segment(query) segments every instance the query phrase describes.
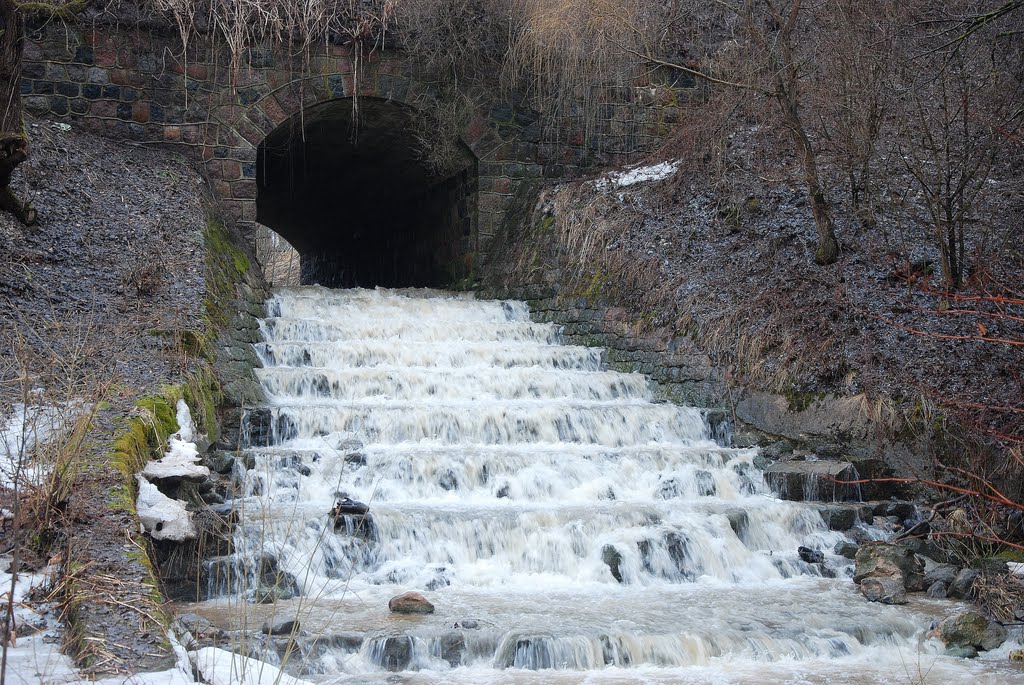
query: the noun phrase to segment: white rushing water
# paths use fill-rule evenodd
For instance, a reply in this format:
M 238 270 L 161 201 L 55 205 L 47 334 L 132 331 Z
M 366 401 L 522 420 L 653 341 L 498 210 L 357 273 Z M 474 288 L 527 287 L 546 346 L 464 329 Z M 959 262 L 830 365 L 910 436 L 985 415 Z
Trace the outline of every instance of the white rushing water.
M 389 668 L 411 683 L 1006 683 L 1018 672 L 1004 670 L 1005 653 L 972 662 L 941 656 L 941 645 L 924 637 L 931 621 L 955 610 L 954 603 L 917 599 L 906 608 L 867 603 L 849 578 L 849 561 L 830 552 L 843 535 L 827 529 L 815 508 L 774 498 L 753 462 L 756 452 L 716 445 L 701 410 L 654 402 L 644 377 L 602 370 L 600 350 L 562 345 L 554 325 L 531 323 L 526 305 L 432 291 L 332 290 L 308 287 L 279 290 L 268 304 L 259 374 L 271 401 L 272 444 L 251 447 L 257 465 L 246 476 L 247 497 L 239 499 L 234 557 L 211 562 L 210 599 L 197 609 L 233 627 L 258 626 L 270 615 L 298 614 L 302 631 L 298 652 L 284 658 L 290 671 L 319 682 L 384 682 Z M 438 609 L 428 617 L 389 614 L 388 598 L 409 590 L 423 592 Z M 276 568 L 302 594 L 270 604 L 257 604 Z M 335 501 L 346 497 L 369 505 L 369 516 L 330 517 Z M 796 552 L 801 545 L 825 551 L 825 566 L 803 563 Z M 261 655 L 281 665 L 282 649 L 267 642 Z

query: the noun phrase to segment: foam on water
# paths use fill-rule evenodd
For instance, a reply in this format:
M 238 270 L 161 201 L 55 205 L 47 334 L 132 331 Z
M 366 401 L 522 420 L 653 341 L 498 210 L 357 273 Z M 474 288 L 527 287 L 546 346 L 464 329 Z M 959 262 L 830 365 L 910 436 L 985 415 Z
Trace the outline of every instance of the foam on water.
M 377 682 L 384 669 L 404 670 L 409 683 L 901 683 L 927 669 L 923 682 L 1001 683 L 1019 675 L 989 658 L 970 663 L 940 656 L 940 645 L 923 637 L 931 621 L 954 609 L 951 603 L 917 599 L 908 608 L 866 603 L 849 579 L 849 561 L 830 552 L 843 535 L 829 530 L 815 507 L 774 499 L 754 463 L 756 452 L 717 445 L 701 410 L 654 402 L 644 377 L 603 370 L 601 350 L 562 345 L 553 325 L 532 323 L 523 303 L 478 301 L 467 295 L 434 291 L 332 290 L 310 287 L 279 290 L 268 303 L 258 374 L 268 394 L 273 441 L 249 448 L 255 463 L 239 500 L 234 556 L 210 561 L 210 600 L 197 608 L 227 625 L 255 624 L 271 613 L 296 612 L 307 636 L 289 667 L 306 678 L 326 682 Z M 269 607 L 247 603 L 266 581 L 268 568 L 292 578 L 301 595 Z M 438 608 L 433 615 L 411 618 L 389 614 L 387 599 L 406 590 L 423 591 Z M 343 497 L 369 504 L 369 515 L 331 518 L 330 509 Z M 825 551 L 825 566 L 803 563 L 796 552 L 801 545 Z

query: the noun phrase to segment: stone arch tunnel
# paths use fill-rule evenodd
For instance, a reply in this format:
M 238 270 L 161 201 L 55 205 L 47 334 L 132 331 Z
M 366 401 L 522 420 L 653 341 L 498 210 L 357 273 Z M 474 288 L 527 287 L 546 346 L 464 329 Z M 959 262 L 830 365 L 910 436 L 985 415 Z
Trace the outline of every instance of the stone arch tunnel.
M 451 141 L 443 170 L 428 160 L 421 141 L 433 133 L 430 124 L 415 109 L 391 100 L 370 97 L 340 98 L 325 101 L 296 113 L 271 131 L 256 149 L 256 220 L 284 237 L 300 254 L 301 283 L 340 287 L 448 286 L 463 276 L 474 245 L 477 195 L 477 165 L 475 155 L 460 141 Z

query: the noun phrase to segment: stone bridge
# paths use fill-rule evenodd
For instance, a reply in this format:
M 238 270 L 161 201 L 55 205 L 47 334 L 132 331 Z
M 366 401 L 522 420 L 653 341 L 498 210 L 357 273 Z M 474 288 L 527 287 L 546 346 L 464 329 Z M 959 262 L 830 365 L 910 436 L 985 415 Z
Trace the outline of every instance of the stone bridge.
M 357 66 L 348 47 L 326 46 L 312 55 L 293 55 L 280 48 L 252 50 L 242 64 L 233 64 L 226 51 L 204 43 L 184 49 L 175 32 L 111 26 L 61 26 L 52 23 L 32 31 L 25 52 L 22 94 L 29 113 L 55 117 L 104 136 L 173 147 L 203 163 L 210 186 L 225 215 L 252 241 L 272 278 L 289 249 L 277 248 L 280 236 L 297 251 L 301 268 L 286 278 L 332 285 L 448 285 L 469 274 L 516 211 L 525 211 L 540 180 L 574 174 L 588 166 L 622 163 L 651 148 L 678 117 L 679 88 L 636 87 L 620 93 L 603 108 L 595 136 L 564 130 L 553 143 L 538 115 L 492 94 L 475 103 L 457 122 L 442 122 L 428 110 L 444 86 L 421 76 L 415 56 L 391 49 L 362 58 Z M 424 156 L 424 141 L 448 151 L 442 164 Z

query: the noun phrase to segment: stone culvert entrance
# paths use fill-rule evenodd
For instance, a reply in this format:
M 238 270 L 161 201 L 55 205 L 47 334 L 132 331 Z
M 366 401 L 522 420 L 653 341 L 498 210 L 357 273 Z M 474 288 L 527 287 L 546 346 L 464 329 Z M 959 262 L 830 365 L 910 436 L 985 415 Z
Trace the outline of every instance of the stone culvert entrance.
M 256 220 L 284 237 L 300 254 L 301 283 L 340 287 L 448 286 L 468 273 L 470 256 L 476 251 L 477 159 L 461 141 L 451 144 L 452 152 L 444 156 L 444 167 L 428 159 L 423 143 L 434 129 L 417 110 L 389 99 L 343 97 L 319 103 L 293 115 L 270 132 L 257 149 L 256 177 L 257 183 Z

